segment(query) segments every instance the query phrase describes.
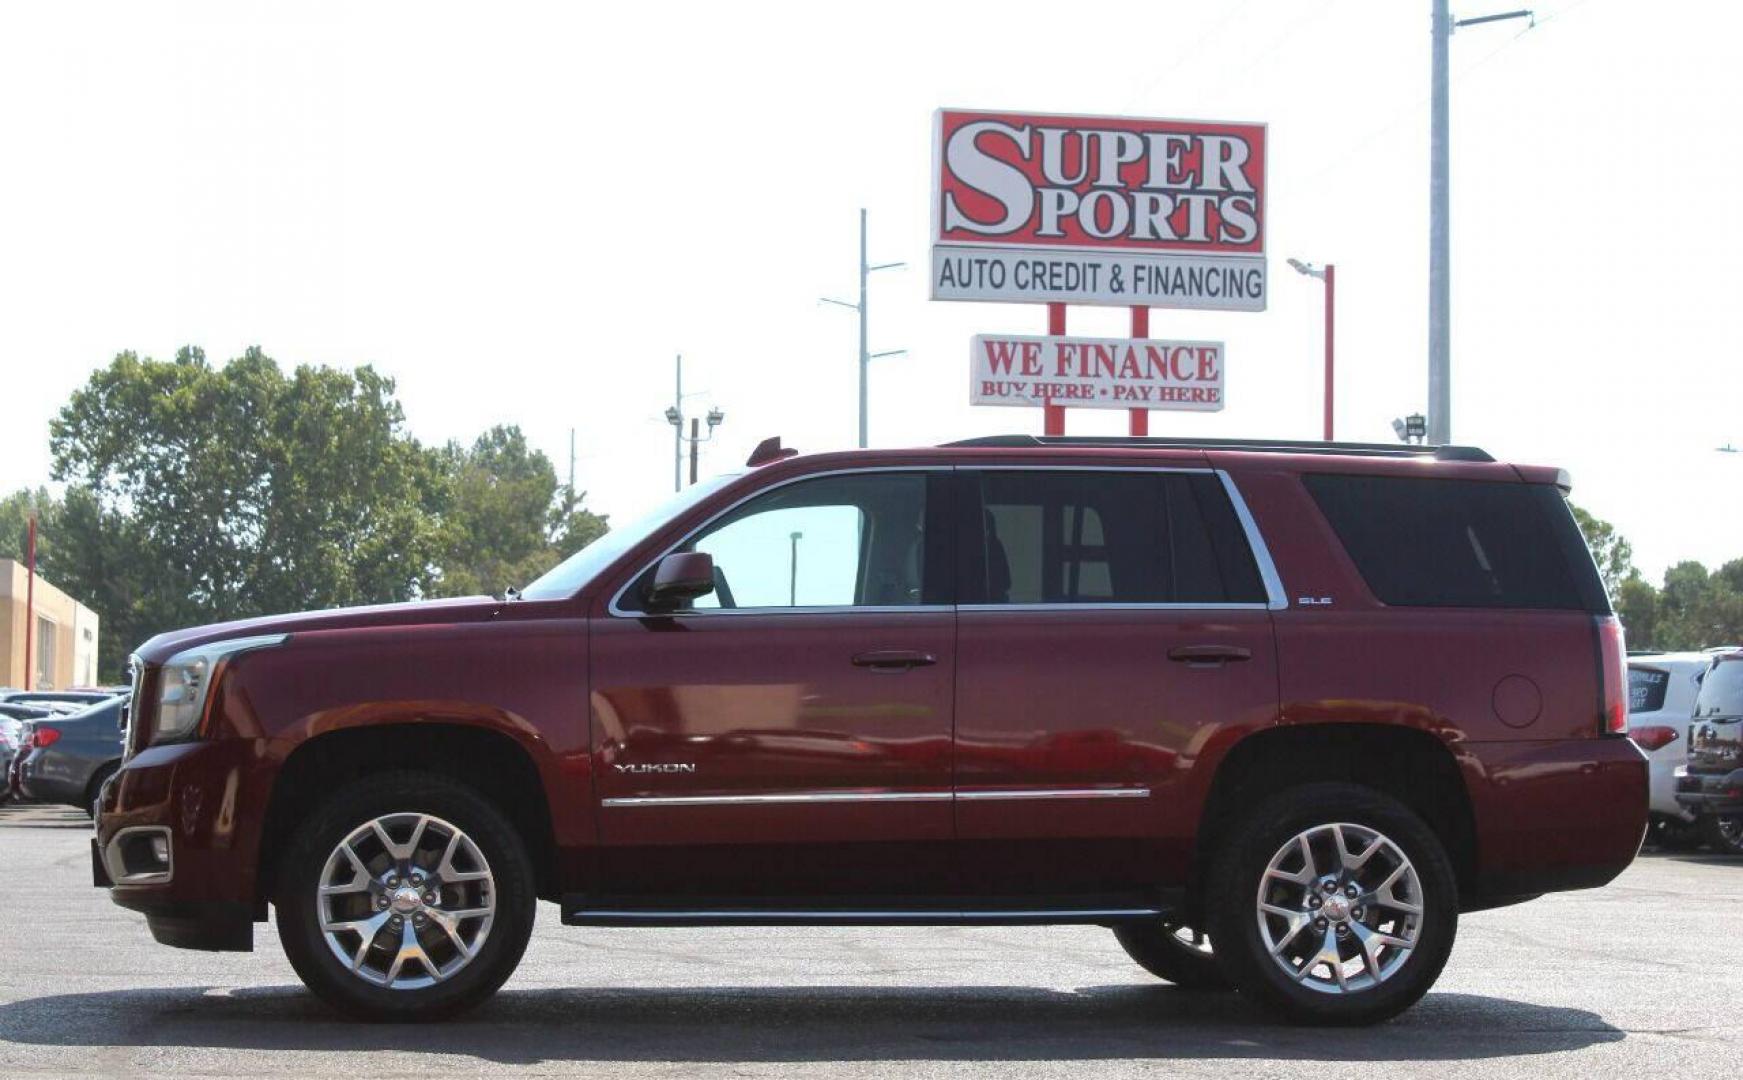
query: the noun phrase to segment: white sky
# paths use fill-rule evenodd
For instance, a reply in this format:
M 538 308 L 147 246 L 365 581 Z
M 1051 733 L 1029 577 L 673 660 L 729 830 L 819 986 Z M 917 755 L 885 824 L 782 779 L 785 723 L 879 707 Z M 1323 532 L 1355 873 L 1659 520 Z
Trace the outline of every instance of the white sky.
M 1286 268 L 1286 255 L 1339 266 L 1339 437 L 1390 441 L 1390 419 L 1425 407 L 1428 0 L 794 5 L 298 4 L 9 3 L 0 16 L 0 490 L 48 478 L 47 421 L 90 372 L 124 348 L 165 359 L 189 343 L 222 360 L 257 342 L 282 363 L 373 364 L 397 379 L 413 432 L 433 442 L 514 421 L 565 470 L 570 426 L 579 428 L 579 480 L 595 510 L 629 516 L 670 492 L 672 355 L 684 352 L 692 410 L 718 404 L 728 415 L 703 469 L 734 468 L 764 435 L 807 450 L 849 445 L 855 436 L 855 316 L 815 300 L 855 289 L 856 208 L 871 208 L 873 261 L 907 260 L 913 268 L 873 276 L 872 349 L 909 348 L 873 368 L 872 443 L 897 445 L 1040 427 L 1039 411 L 968 406 L 968 339 L 974 332 L 1042 332 L 1041 308 L 926 301 L 931 111 L 940 106 L 1267 121 L 1271 306 L 1265 314 L 1155 312 L 1152 334 L 1227 341 L 1229 406 L 1222 414 L 1152 414 L 1153 433 L 1313 438 L 1319 433 L 1320 286 Z M 1730 4 L 1544 0 L 1535 30 L 1517 22 L 1460 31 L 1453 45 L 1453 436 L 1512 460 L 1569 466 L 1579 501 L 1622 528 L 1650 576 L 1681 557 L 1716 563 L 1742 554 L 1743 457 L 1713 450 L 1743 440 L 1743 387 L 1734 339 L 1743 227 L 1737 187 L 1743 10 Z M 1073 308 L 1072 332 L 1124 334 L 1125 310 Z M 1073 433 L 1122 432 L 1123 412 L 1073 412 Z M 1463 16 L 1518 6 L 1470 3 Z

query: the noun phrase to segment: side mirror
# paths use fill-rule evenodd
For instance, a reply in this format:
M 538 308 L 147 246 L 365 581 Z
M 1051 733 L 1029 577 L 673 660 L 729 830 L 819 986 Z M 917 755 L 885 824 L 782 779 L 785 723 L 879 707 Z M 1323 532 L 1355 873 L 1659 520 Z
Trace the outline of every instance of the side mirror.
M 701 552 L 675 552 L 664 557 L 657 566 L 653 581 L 647 592 L 646 600 L 650 608 L 669 609 L 714 592 L 714 568 L 712 555 Z

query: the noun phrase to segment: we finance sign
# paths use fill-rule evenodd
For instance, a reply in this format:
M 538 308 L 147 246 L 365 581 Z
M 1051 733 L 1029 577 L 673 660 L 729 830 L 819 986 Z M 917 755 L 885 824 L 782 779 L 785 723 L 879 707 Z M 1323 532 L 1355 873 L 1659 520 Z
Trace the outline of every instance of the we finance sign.
M 1046 336 L 979 335 L 973 338 L 971 348 L 971 400 L 974 405 L 1053 406 L 1190 411 L 1219 411 L 1225 406 L 1224 346 L 1222 342 Z
M 1263 124 L 1083 117 L 944 109 L 935 114 L 931 297 L 942 300 L 1064 303 L 1255 311 L 1266 307 L 1265 212 L 1265 128 Z

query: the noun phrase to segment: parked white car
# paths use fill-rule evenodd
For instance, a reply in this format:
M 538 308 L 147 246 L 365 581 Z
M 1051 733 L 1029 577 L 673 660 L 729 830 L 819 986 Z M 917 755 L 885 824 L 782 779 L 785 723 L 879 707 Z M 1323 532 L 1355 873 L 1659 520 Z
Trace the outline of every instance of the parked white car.
M 1695 697 L 1712 659 L 1711 652 L 1679 652 L 1629 655 L 1629 735 L 1650 760 L 1649 842 L 1668 847 L 1691 847 L 1699 842 L 1693 817 L 1678 804 L 1675 797 L 1675 770 L 1687 763 L 1687 740 Z

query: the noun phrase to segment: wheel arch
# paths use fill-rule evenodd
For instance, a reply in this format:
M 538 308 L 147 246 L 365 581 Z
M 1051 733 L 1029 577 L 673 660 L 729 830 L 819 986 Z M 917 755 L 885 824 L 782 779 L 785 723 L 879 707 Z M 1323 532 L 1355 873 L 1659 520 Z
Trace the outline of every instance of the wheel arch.
M 1309 783 L 1339 781 L 1368 786 L 1398 800 L 1422 817 L 1447 849 L 1463 896 L 1473 888 L 1477 871 L 1477 832 L 1469 789 L 1457 755 L 1443 740 L 1424 730 L 1396 725 L 1334 721 L 1264 728 L 1246 735 L 1229 747 L 1216 765 L 1196 833 L 1193 881 L 1189 903 L 1196 905 L 1208 864 L 1238 820 L 1242 810 L 1276 791 Z
M 544 779 L 531 751 L 519 740 L 502 730 L 480 724 L 410 719 L 339 728 L 311 736 L 294 745 L 278 766 L 268 798 L 257 851 L 255 902 L 257 913 L 274 894 L 279 861 L 295 828 L 324 797 L 341 786 L 374 773 L 411 770 L 436 773 L 472 788 L 497 805 L 519 832 L 531 857 L 540 898 L 553 898 L 561 892 L 551 804 Z

